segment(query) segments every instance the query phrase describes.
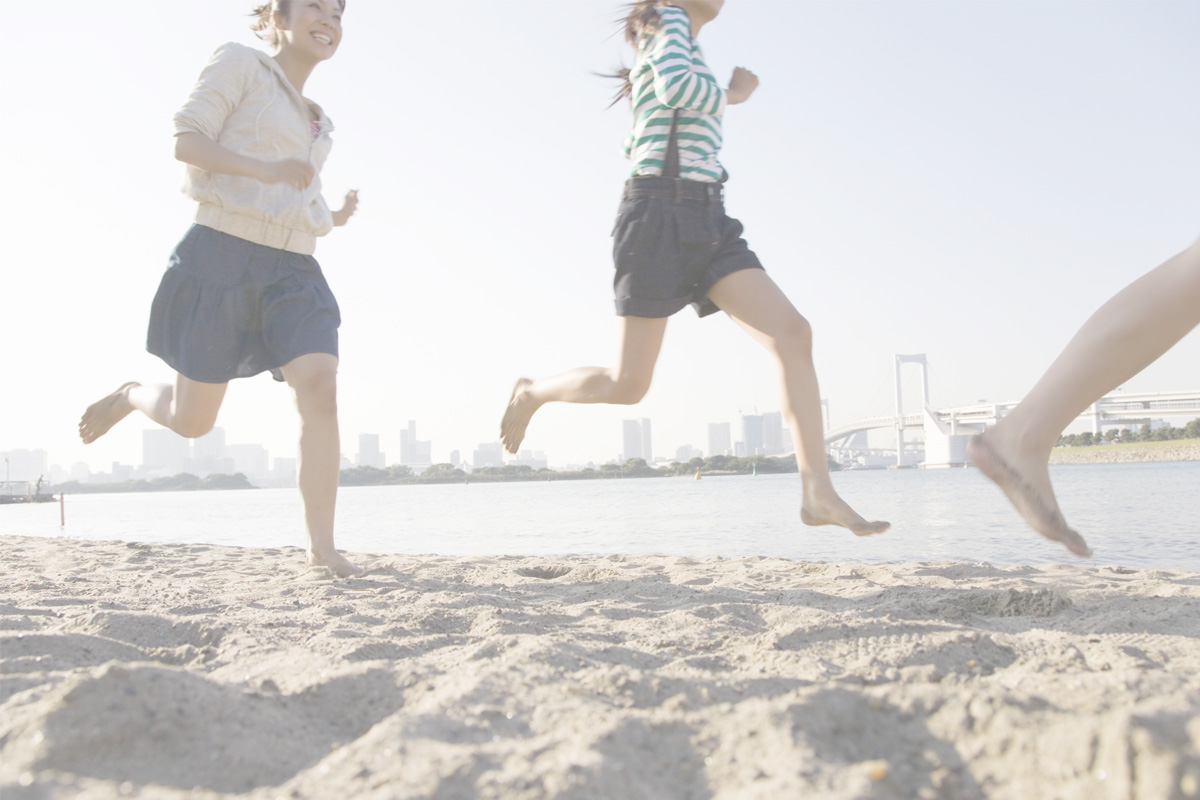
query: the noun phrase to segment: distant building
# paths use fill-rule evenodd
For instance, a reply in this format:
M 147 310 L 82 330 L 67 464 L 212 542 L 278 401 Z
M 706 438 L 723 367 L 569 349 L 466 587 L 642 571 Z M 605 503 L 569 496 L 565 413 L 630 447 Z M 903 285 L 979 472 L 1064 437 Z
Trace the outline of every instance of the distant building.
M 461 461 L 461 456 L 459 450 L 455 449 L 450 452 L 449 460 L 448 462 L 453 466 L 458 467 Z
M 297 465 L 298 463 L 296 458 L 282 458 L 278 457 L 273 460 L 272 478 L 282 483 L 294 483 L 297 476 Z
M 356 457 L 356 465 L 361 466 L 367 466 L 381 469 L 385 468 L 385 454 L 380 451 L 380 438 L 378 434 L 368 434 L 364 433 L 359 435 L 359 451 Z
M 490 466 L 504 466 L 503 451 L 502 446 L 498 443 L 480 443 L 474 451 L 473 456 L 473 468 L 477 469 Z
M 680 463 L 685 463 L 694 458 L 698 458 L 703 456 L 702 452 L 689 444 L 685 444 L 676 449 L 675 460 Z
M 410 420 L 407 428 L 400 431 L 400 444 L 401 448 L 400 461 L 402 465 L 427 467 L 432 463 L 431 450 L 431 441 L 421 441 L 417 439 L 416 421 Z
M 639 420 L 622 420 L 622 437 L 623 451 L 620 455 L 622 462 L 635 458 L 642 458 L 649 464 L 653 459 L 653 454 L 651 430 L 651 422 L 647 417 Z
M 142 467 L 148 475 L 173 476 L 187 471 L 190 457 L 191 444 L 189 440 L 166 428 L 159 427 L 143 430 L 143 446 Z
M 0 467 L 4 467 L 4 473 L 0 474 L 0 478 L 13 482 L 30 482 L 46 475 L 49 468 L 48 456 L 45 450 L 34 450 L 17 449 L 0 453 Z
M 749 457 L 764 454 L 764 427 L 762 415 L 742 415 L 741 422 L 745 456 Z
M 269 455 L 267 449 L 259 444 L 226 445 L 226 456 L 233 461 L 233 472 L 244 474 L 247 478 L 258 479 L 269 476 Z
M 225 430 L 220 427 L 214 427 L 208 433 L 193 440 L 192 454 L 195 459 L 216 458 L 225 458 Z
M 636 420 L 622 420 L 622 436 L 623 448 L 621 457 L 625 460 L 642 457 L 642 445 L 641 424 Z
M 210 474 L 231 474 L 235 472 L 233 459 L 228 457 L 226 450 L 224 428 L 214 427 L 210 432 L 194 440 L 192 446 L 192 454 L 187 471 L 200 477 L 204 477 Z
M 539 469 L 548 468 L 548 460 L 544 452 L 540 451 L 521 450 L 516 459 L 510 460 L 509 464 L 521 466 L 528 466 L 536 470 Z
M 719 455 L 732 455 L 731 423 L 725 422 L 708 424 L 708 452 L 710 456 Z
M 767 456 L 781 455 L 787 452 L 783 434 L 782 413 L 777 411 L 764 413 L 762 419 L 763 451 Z

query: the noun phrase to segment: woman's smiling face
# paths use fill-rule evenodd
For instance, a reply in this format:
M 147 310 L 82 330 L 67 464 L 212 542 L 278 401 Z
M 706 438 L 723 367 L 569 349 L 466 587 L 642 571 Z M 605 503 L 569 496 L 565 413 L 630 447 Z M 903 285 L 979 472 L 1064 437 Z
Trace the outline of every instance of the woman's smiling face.
M 280 39 L 280 49 L 293 49 L 307 54 L 317 60 L 325 60 L 334 56 L 342 37 L 342 26 L 341 21 L 343 6 L 342 0 L 290 0 L 286 14 L 276 14 L 275 27 Z

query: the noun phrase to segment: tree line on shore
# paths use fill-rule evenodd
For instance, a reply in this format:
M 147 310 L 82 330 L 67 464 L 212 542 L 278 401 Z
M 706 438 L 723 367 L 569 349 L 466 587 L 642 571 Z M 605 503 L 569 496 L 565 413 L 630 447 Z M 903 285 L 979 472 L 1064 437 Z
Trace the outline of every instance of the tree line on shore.
M 70 481 L 50 487 L 50 491 L 57 494 L 152 492 L 215 490 L 255 489 L 244 474 L 238 473 L 232 475 L 212 474 L 201 478 L 189 473 L 181 473 L 176 475 L 143 480 L 144 479 L 101 483 L 81 483 L 77 481 Z
M 1108 430 L 1099 435 L 1088 432 L 1060 436 L 1055 447 L 1083 447 L 1107 444 L 1114 444 L 1200 439 L 1200 417 L 1179 428 L 1169 426 L 1152 430 L 1150 424 L 1143 424 L 1139 430 L 1133 430 L 1128 428 Z
M 793 456 L 747 458 L 718 455 L 652 468 L 643 458 L 632 458 L 621 464 L 604 464 L 597 468 L 557 471 L 525 465 L 510 465 L 478 468 L 469 473 L 448 463 L 434 464 L 417 476 L 409 466 L 395 465 L 382 469 L 364 465 L 340 470 L 339 486 L 404 485 L 570 480 L 582 480 L 669 477 L 694 474 L 711 475 L 764 474 L 798 472 Z M 112 493 L 255 489 L 244 474 L 223 475 L 211 474 L 203 478 L 187 473 L 181 473 L 173 476 L 102 483 L 83 483 L 71 481 L 49 487 L 51 493 Z M 830 462 L 830 469 L 840 469 L 836 463 Z
M 340 485 L 347 486 L 526 481 L 587 480 L 669 477 L 685 475 L 723 475 L 798 472 L 793 456 L 777 457 L 737 457 L 717 455 L 706 458 L 694 458 L 686 462 L 675 462 L 659 467 L 651 467 L 643 458 L 630 458 L 623 464 L 605 464 L 595 468 L 557 471 L 546 468 L 537 469 L 527 465 L 508 465 L 477 468 L 469 473 L 448 463 L 432 465 L 419 475 L 415 475 L 409 466 L 395 465 L 384 469 L 362 466 L 341 470 Z

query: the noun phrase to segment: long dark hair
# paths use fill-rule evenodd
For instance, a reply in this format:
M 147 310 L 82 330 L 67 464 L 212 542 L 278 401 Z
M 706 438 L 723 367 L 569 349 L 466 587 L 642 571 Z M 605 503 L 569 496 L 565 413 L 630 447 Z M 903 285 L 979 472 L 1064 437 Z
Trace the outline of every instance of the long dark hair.
M 626 42 L 636 49 L 639 38 L 656 30 L 660 20 L 660 16 L 657 8 L 664 0 L 633 0 L 622 7 L 627 13 L 615 21 Z M 611 73 L 601 76 L 620 81 L 620 87 L 609 105 L 610 108 L 625 98 L 632 98 L 631 69 L 623 66 Z

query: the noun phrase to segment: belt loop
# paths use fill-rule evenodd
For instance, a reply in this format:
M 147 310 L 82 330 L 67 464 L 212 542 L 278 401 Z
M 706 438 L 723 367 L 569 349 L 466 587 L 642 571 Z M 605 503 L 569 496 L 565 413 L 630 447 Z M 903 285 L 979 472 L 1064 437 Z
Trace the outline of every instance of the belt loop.
M 674 188 L 675 204 L 677 205 L 682 202 L 683 183 L 681 178 L 674 178 Z

